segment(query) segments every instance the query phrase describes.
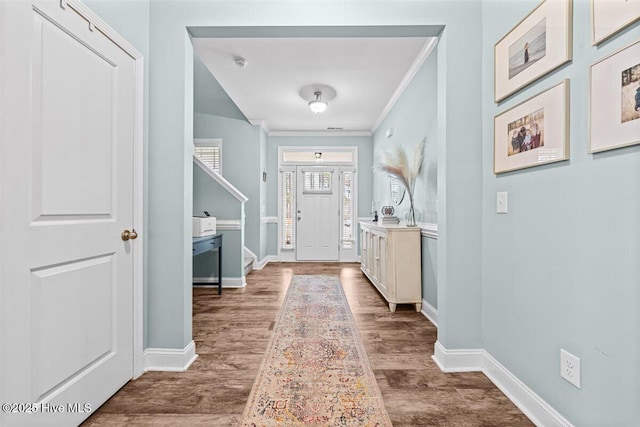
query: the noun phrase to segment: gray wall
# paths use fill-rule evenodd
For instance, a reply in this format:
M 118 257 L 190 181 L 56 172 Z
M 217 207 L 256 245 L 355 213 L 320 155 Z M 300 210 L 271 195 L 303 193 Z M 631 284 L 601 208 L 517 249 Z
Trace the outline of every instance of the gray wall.
M 238 120 L 247 120 L 244 116 L 203 63 L 197 56 L 194 56 L 194 88 L 197 88 L 194 92 L 194 112 L 215 116 L 225 117 Z
M 574 1 L 573 61 L 498 105 L 493 102 L 493 61 L 483 61 L 483 224 L 483 340 L 485 349 L 576 426 L 638 426 L 640 420 L 640 244 L 640 146 L 588 155 L 589 66 L 596 61 L 640 38 L 640 26 L 636 25 L 597 48 L 590 44 L 590 9 L 588 1 Z M 570 161 L 499 175 L 493 175 L 493 116 L 558 83 L 565 78 L 570 78 Z M 538 4 L 537 0 L 515 2 L 487 1 L 483 2 L 483 58 L 493 58 L 493 45 Z M 581 358 L 582 389 L 575 388 L 559 376 L 560 347 Z M 508 191 L 509 213 L 501 216 L 495 213 L 497 191 Z
M 197 166 L 193 167 L 193 209 L 194 215 L 202 216 L 205 209 L 218 220 L 240 220 L 242 213 L 241 203 L 231 194 Z M 243 273 L 242 269 L 244 246 L 243 237 L 239 230 L 218 230 L 223 236 L 223 254 L 222 258 L 223 278 L 240 278 Z M 218 255 L 214 252 L 207 252 L 193 258 L 193 278 L 205 278 L 218 277 L 218 267 L 217 263 Z
M 394 106 L 373 136 L 374 150 L 374 164 L 378 163 L 382 152 L 386 151 L 393 147 L 403 147 L 407 153 L 412 153 L 415 146 L 424 139 L 426 140 L 423 165 L 421 172 L 416 181 L 414 201 L 415 209 L 421 213 L 422 222 L 437 223 L 437 131 L 438 127 L 437 118 L 437 52 L 434 50 L 425 61 Z M 376 170 L 373 175 L 374 185 L 374 199 L 384 204 L 392 205 L 389 188 L 390 182 L 388 175 L 381 171 Z M 396 206 L 396 215 L 401 217 L 402 212 L 409 210 L 409 197 L 406 198 L 400 206 Z M 393 128 L 393 134 L 390 138 L 386 138 L 386 133 L 389 128 Z
M 222 138 L 222 175 L 249 199 L 245 205 L 245 244 L 254 254 L 259 255 L 261 246 L 260 240 L 261 236 L 260 214 L 262 178 L 260 151 L 261 139 L 261 130 L 258 126 L 254 126 L 243 120 L 239 120 L 199 113 L 194 114 L 194 138 Z
M 437 166 L 438 158 L 437 87 L 438 75 L 437 50 L 434 49 L 419 70 L 373 136 L 374 150 L 374 164 L 378 164 L 381 153 L 395 147 L 402 147 L 409 155 L 421 140 L 425 139 L 424 157 L 422 170 L 416 181 L 414 200 L 414 206 L 420 217 L 419 222 L 437 223 Z M 422 237 L 422 298 L 435 308 L 438 308 L 437 297 L 438 282 L 437 277 L 437 241 Z M 375 199 L 383 205 L 393 205 L 390 198 L 390 179 L 386 173 L 374 169 L 373 179 L 374 185 L 373 193 Z M 395 207 L 397 217 L 402 218 L 409 208 L 409 196 L 400 205 Z M 389 128 L 393 129 L 393 137 L 387 138 L 386 133 Z
M 438 292 L 437 281 L 437 260 L 438 256 L 437 249 L 437 240 L 432 238 L 422 236 L 422 298 L 437 310 L 437 296 Z

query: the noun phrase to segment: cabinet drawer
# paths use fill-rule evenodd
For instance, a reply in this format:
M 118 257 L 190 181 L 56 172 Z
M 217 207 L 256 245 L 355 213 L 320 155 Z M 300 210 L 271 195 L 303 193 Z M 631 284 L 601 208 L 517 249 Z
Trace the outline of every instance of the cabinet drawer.
M 193 256 L 201 254 L 210 250 L 212 245 L 211 246 L 212 241 L 208 240 L 206 241 L 198 242 L 193 244 L 193 250 L 192 254 Z
M 209 244 L 209 248 L 210 250 L 219 248 L 221 247 L 222 237 L 223 236 L 219 236 L 208 242 Z

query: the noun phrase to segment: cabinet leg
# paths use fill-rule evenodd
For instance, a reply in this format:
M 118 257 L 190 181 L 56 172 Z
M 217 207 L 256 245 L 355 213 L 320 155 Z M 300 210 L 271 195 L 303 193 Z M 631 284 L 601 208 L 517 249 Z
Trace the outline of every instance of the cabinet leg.
M 416 310 L 417 312 L 421 312 L 421 308 L 422 304 L 421 303 L 417 303 L 415 304 Z
M 389 303 L 389 308 L 390 312 L 395 312 L 396 310 L 396 304 L 394 303 Z

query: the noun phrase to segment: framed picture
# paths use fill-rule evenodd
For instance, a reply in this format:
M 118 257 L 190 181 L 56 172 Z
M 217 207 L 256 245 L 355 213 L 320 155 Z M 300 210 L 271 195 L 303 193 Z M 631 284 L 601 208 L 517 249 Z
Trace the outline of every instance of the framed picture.
M 569 80 L 565 78 L 563 82 L 544 91 L 498 115 L 494 119 L 494 173 L 496 174 L 569 159 Z
M 591 153 L 623 147 L 640 143 L 640 40 L 600 60 L 591 66 L 590 75 L 590 108 L 589 121 L 590 125 L 589 142 L 589 152 Z
M 494 50 L 494 91 L 495 101 L 499 102 L 520 89 L 572 59 L 572 0 L 545 0 L 495 45 Z
M 621 30 L 640 19 L 640 0 L 591 0 L 591 23 L 592 45 L 596 45 L 602 42 Z

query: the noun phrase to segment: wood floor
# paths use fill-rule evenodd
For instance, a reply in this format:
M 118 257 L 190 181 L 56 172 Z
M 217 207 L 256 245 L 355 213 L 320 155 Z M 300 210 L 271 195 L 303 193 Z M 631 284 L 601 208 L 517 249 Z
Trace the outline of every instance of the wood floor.
M 385 302 L 359 270 L 359 264 L 315 263 L 274 263 L 248 275 L 246 289 L 225 289 L 220 297 L 213 288 L 194 288 L 193 335 L 199 357 L 186 373 L 149 372 L 127 384 L 82 425 L 93 426 L 151 425 L 156 426 L 232 426 L 238 423 L 263 358 L 273 327 L 292 274 L 331 274 L 340 276 L 386 406 L 394 426 L 529 426 L 533 425 L 482 373 L 443 374 L 431 359 L 437 334 L 434 326 L 411 306 L 399 305 L 396 313 L 390 313 Z

